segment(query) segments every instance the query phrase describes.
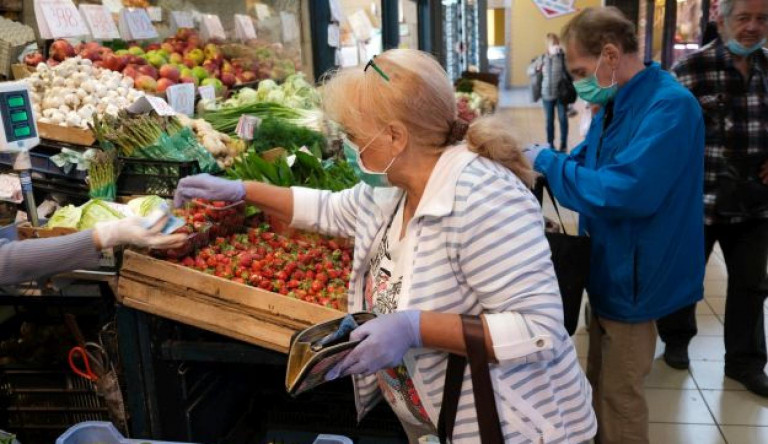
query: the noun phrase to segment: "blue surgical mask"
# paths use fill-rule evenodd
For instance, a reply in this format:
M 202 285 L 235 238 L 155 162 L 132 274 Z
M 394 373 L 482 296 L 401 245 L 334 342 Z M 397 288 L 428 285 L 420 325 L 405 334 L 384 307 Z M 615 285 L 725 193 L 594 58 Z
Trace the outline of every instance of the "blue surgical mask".
M 756 44 L 749 47 L 746 47 L 736 40 L 732 38 L 725 43 L 730 52 L 738 56 L 746 57 L 763 48 L 766 43 L 768 39 L 764 38 Z
M 343 149 L 345 157 L 347 161 L 353 169 L 360 180 L 373 187 L 388 187 L 392 186 L 387 176 L 387 172 L 397 157 L 394 157 L 382 172 L 376 172 L 370 170 L 364 166 L 361 157 L 362 152 L 369 147 L 372 143 L 383 131 L 383 129 L 375 136 L 361 149 L 353 142 L 345 137 L 343 140 Z
M 590 76 L 573 83 L 579 97 L 587 102 L 603 106 L 612 100 L 616 95 L 618 91 L 618 86 L 615 80 L 615 71 L 612 75 L 611 85 L 604 87 L 600 85 L 596 74 L 602 59 L 600 57 L 594 74 Z

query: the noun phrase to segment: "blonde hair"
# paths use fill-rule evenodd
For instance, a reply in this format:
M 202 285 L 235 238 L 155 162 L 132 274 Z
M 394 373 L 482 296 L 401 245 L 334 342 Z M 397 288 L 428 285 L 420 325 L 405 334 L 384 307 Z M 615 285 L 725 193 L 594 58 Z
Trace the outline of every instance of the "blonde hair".
M 430 54 L 410 49 L 394 49 L 385 52 L 375 58 L 375 63 L 389 79 L 389 82 L 372 67 L 365 70 L 361 67 L 337 71 L 325 80 L 323 88 L 323 105 L 328 116 L 354 135 L 373 137 L 375 131 L 393 121 L 399 121 L 408 129 L 412 145 L 443 149 L 449 143 L 457 116 L 457 108 L 454 89 L 445 71 Z M 504 165 L 528 185 L 532 185 L 534 174 L 529 164 L 523 157 L 518 143 L 509 128 L 509 123 L 495 116 L 477 118 L 469 127 L 466 137 L 468 148 L 475 153 Z

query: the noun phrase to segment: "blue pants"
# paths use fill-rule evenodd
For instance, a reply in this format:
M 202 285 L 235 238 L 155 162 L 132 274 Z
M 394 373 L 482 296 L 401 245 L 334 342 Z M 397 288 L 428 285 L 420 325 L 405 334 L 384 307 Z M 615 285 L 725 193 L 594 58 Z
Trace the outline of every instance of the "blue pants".
M 555 135 L 554 116 L 556 106 L 558 113 L 558 117 L 560 124 L 560 145 L 559 149 L 562 151 L 566 151 L 568 142 L 568 126 L 567 105 L 556 99 L 554 100 L 542 100 L 545 111 L 546 118 L 547 140 L 550 146 L 555 147 L 554 143 Z

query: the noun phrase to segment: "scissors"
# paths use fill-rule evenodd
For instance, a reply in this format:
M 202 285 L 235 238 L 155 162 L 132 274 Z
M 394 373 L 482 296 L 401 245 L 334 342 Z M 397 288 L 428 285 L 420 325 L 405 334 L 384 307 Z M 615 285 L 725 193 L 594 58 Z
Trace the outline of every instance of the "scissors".
M 95 383 L 104 372 L 105 353 L 103 349 L 100 345 L 93 343 L 87 343 L 82 346 L 76 346 L 71 349 L 68 356 L 69 365 L 73 372 L 78 375 Z M 76 356 L 83 362 L 84 368 L 78 367 L 75 363 Z M 91 367 L 92 359 L 95 365 L 95 372 Z M 93 353 L 89 348 L 95 349 Z

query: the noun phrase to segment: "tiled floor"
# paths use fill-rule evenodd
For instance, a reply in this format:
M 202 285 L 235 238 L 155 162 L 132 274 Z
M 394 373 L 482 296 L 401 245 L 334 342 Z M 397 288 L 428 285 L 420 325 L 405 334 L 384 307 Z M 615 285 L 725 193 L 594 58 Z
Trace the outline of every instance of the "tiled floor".
M 652 444 L 768 444 L 768 399 L 755 396 L 745 390 L 743 386 L 724 376 L 723 314 L 725 305 L 726 273 L 722 253 L 716 249 L 709 261 L 705 282 L 705 300 L 697 305 L 698 336 L 692 341 L 689 351 L 692 360 L 690 371 L 671 370 L 662 360 L 663 344 L 659 341 L 652 373 L 645 383 L 651 419 L 650 432 Z M 541 142 L 544 137 L 543 111 L 539 108 L 525 108 L 518 104 L 517 108 L 503 109 L 498 112 L 508 115 L 521 143 Z M 585 365 L 588 342 L 582 318 L 582 324 L 573 339 L 581 362 Z M 575 230 L 577 218 L 574 213 L 566 210 L 563 215 L 566 229 Z M 548 199 L 544 206 L 545 217 L 556 218 Z M 569 138 L 573 146 L 579 141 L 578 131 L 572 131 Z M 515 101 L 525 97 L 519 91 L 511 95 Z M 768 303 L 763 314 L 768 324 Z M 577 117 L 570 120 L 573 128 L 578 121 Z

